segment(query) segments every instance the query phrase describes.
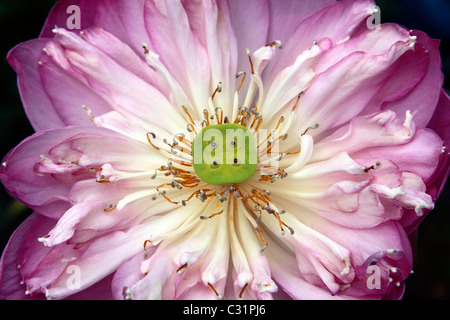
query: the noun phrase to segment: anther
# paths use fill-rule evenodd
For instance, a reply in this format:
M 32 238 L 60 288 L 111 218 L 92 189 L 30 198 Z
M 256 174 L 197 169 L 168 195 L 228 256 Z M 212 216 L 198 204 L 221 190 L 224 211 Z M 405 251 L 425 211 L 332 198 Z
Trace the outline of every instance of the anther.
M 366 173 L 370 171 L 371 170 L 373 170 L 380 166 L 380 161 L 377 161 L 375 164 L 370 166 L 371 167 L 367 167 L 364 169 L 364 173 L 365 171 Z
M 220 202 L 223 203 L 223 202 L 228 200 L 227 199 L 225 196 L 223 196 L 216 192 L 216 196 L 218 197 Z
M 109 179 L 105 179 L 107 178 L 103 175 L 99 175 L 101 176 L 96 180 L 96 182 L 101 183 L 108 183 L 110 182 Z
M 249 49 L 247 47 L 246 52 L 248 56 L 249 60 L 249 61 L 251 68 L 251 73 L 254 74 L 255 74 L 255 71 L 253 62 L 251 57 L 251 53 Z
M 144 251 L 145 250 L 147 250 L 148 244 L 151 244 L 151 240 L 145 240 L 143 244 Z
M 319 126 L 319 124 L 314 124 L 314 125 L 307 128 L 301 135 L 302 136 L 306 134 L 309 130 L 313 129 L 317 129 Z
M 196 135 L 197 133 L 193 125 L 194 124 L 189 123 L 188 125 L 187 123 L 187 131 L 190 132 L 194 132 Z
M 243 76 L 243 77 L 239 86 L 237 90 L 238 93 L 240 91 L 242 87 L 244 82 L 245 82 L 246 76 L 246 72 L 242 71 L 241 71 L 236 74 L 236 78 L 239 78 L 242 74 Z
M 194 121 L 187 108 L 185 108 L 187 107 L 183 105 L 182 108 L 186 114 L 187 114 L 192 125 L 194 124 Z
M 95 119 L 93 115 L 92 116 L 92 112 L 86 105 L 82 105 L 82 108 L 87 111 L 89 118 L 90 116 L 91 121 L 94 121 Z
M 216 94 L 221 92 L 222 90 L 222 82 L 219 82 L 219 83 L 216 88 L 214 92 L 211 97 L 212 100 L 214 100 Z
M 262 231 L 257 228 L 256 227 L 255 231 L 257 234 L 257 235 L 262 242 L 263 242 L 264 246 L 261 248 L 260 253 L 261 255 L 266 248 L 267 248 L 268 244 L 268 243 L 263 237 L 261 233 Z M 261 219 L 261 215 L 257 218 Z
M 243 294 L 246 289 L 248 285 L 248 284 L 247 282 L 241 290 L 239 294 L 239 299 L 242 299 Z
M 201 214 L 200 219 L 205 220 L 211 219 L 212 218 L 217 215 L 221 215 L 219 214 L 223 213 L 224 210 L 221 210 L 221 211 L 214 213 L 209 216 L 204 216 L 202 215 Z
M 283 45 L 282 47 L 282 42 L 280 40 L 276 40 L 272 42 L 267 44 L 266 46 L 274 47 L 272 46 L 274 46 L 279 49 L 282 49 Z
M 147 139 L 150 145 L 157 150 L 159 150 L 159 147 L 155 146 L 152 142 L 150 136 L 154 139 L 156 138 L 156 136 L 153 132 L 149 132 L 146 134 L 147 138 Z
M 177 274 L 179 274 L 179 275 L 184 273 L 187 267 L 187 263 L 185 264 L 184 264 L 181 266 L 176 270 Z
M 144 54 L 148 54 L 149 53 L 149 49 L 146 47 L 148 47 L 147 43 L 144 42 L 143 41 L 142 46 L 144 50 Z
M 104 212 L 109 212 L 113 211 L 116 207 L 116 205 L 112 204 L 110 204 L 104 208 Z
M 301 91 L 297 97 L 297 99 L 292 109 L 292 112 L 293 110 L 294 112 L 297 107 L 299 103 L 300 99 L 300 98 L 303 94 L 303 90 L 302 93 Z
M 219 299 L 223 299 L 223 296 L 220 295 L 211 283 L 208 283 L 208 287 L 214 292 Z

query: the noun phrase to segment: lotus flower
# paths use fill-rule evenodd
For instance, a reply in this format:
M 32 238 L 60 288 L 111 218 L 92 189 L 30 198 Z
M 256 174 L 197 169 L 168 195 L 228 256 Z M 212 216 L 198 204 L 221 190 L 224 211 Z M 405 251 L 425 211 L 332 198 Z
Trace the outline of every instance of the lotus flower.
M 443 78 L 437 40 L 430 39 L 426 34 L 394 24 L 371 25 L 377 9 L 372 1 L 291 0 L 81 1 L 59 1 L 50 13 L 39 38 L 17 45 L 6 58 L 18 75 L 18 85 L 26 113 L 36 132 L 7 154 L 1 165 L 0 178 L 9 193 L 35 211 L 13 234 L 2 256 L 0 296 L 4 299 L 356 299 L 402 298 L 405 280 L 412 270 L 412 251 L 408 236 L 432 208 L 448 175 L 449 98 L 442 89 Z M 235 157 L 231 163 L 193 161 L 194 148 L 212 153 L 239 147 L 246 154 L 257 153 L 257 163 Z M 213 128 L 221 132 L 239 128 L 251 140 L 225 140 L 203 139 Z

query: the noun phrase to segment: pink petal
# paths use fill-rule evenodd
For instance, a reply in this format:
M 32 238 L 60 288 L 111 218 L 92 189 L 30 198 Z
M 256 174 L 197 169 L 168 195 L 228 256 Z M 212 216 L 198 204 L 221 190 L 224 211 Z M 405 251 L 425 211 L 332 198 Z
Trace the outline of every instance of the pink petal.
M 314 152 L 311 161 L 318 161 L 330 158 L 344 151 L 350 154 L 369 148 L 383 146 L 407 144 L 413 138 L 415 130 L 414 123 L 410 121 L 404 123 L 400 122 L 394 111 L 387 111 L 362 117 L 357 117 L 351 120 L 350 124 L 339 129 L 332 134 L 318 142 L 314 147 Z
M 40 35 L 40 38 L 52 38 L 53 34 L 52 30 L 56 27 L 61 28 L 67 28 L 67 19 L 71 15 L 67 13 L 67 8 L 72 5 L 76 5 L 80 8 L 81 18 L 81 29 L 73 29 L 74 32 L 79 33 L 83 30 L 95 25 L 103 28 L 127 44 L 137 52 L 142 52 L 142 43 L 149 40 L 148 35 L 145 31 L 144 18 L 144 0 L 137 0 L 132 2 L 119 0 L 117 1 L 95 1 L 79 0 L 73 1 L 63 0 L 56 3 L 49 14 Z
M 82 254 L 73 261 L 69 262 L 66 267 L 74 266 L 80 270 L 80 287 L 75 287 L 67 286 L 67 282 L 70 281 L 71 273 L 66 271 L 55 281 L 51 285 L 47 290 L 48 296 L 52 298 L 61 299 L 87 288 L 114 272 L 117 268 L 132 257 L 136 255 L 139 251 L 143 252 L 142 244 L 144 243 L 146 236 L 145 226 L 141 225 L 125 231 L 116 231 L 86 244 Z M 104 266 L 100 269 L 98 265 Z
M 317 76 L 311 85 L 301 97 L 301 103 L 297 109 L 299 119 L 304 119 L 299 125 L 303 122 L 302 131 L 315 124 L 319 124 L 319 128 L 315 130 L 311 133 L 316 135 L 328 129 L 334 128 L 347 122 L 360 113 L 371 99 L 384 84 L 387 78 L 395 71 L 389 68 L 409 47 L 403 43 L 399 43 L 392 46 L 385 54 L 377 55 L 372 55 L 359 52 L 355 52 L 341 60 L 336 64 Z
M 41 61 L 48 60 L 43 51 L 47 44 L 47 40 L 39 40 L 27 41 L 17 46 L 9 52 L 7 59 L 18 74 L 18 82 L 19 90 L 27 116 L 30 120 L 33 127 L 36 131 L 58 128 L 68 125 L 83 125 L 92 126 L 92 123 L 86 113 L 81 107 L 84 103 L 92 105 L 95 112 L 100 114 L 111 108 L 93 91 L 69 75 L 63 73 L 51 64 L 45 64 Z M 61 96 L 67 98 L 62 101 Z M 65 95 L 61 95 L 64 91 Z
M 428 125 L 428 127 L 438 134 L 442 138 L 445 149 L 440 158 L 438 167 L 432 176 L 426 181 L 427 185 L 427 193 L 431 195 L 436 200 L 442 191 L 448 176 L 449 175 L 450 159 L 448 150 L 450 142 L 450 97 L 442 90 L 439 102 L 433 117 Z
M 331 295 L 331 292 L 325 288 L 323 288 L 314 285 L 305 280 L 302 274 L 298 269 L 297 264 L 293 255 L 289 254 L 283 249 L 277 245 L 270 245 L 264 250 L 270 264 L 274 279 L 279 286 L 293 299 L 308 300 L 313 300 L 336 299 L 337 297 Z
M 42 217 L 38 214 L 34 213 L 21 224 L 11 237 L 3 252 L 0 264 L 0 299 L 4 300 L 15 299 L 29 299 L 31 296 L 25 295 L 26 287 L 20 283 L 23 279 L 21 275 L 20 270 L 18 267 L 19 261 L 19 256 L 23 243 L 27 238 L 30 231 L 37 222 L 40 222 Z
M 269 25 L 269 4 L 267 0 L 251 0 L 249 1 L 229 1 L 232 22 L 233 24 L 234 30 L 240 30 L 237 32 L 235 31 L 235 36 L 237 40 L 237 48 L 238 59 L 237 72 L 244 71 L 248 74 L 250 74 L 250 66 L 245 49 L 248 48 L 252 53 L 268 43 L 267 36 Z
M 89 168 L 97 168 L 108 162 L 113 164 L 118 170 L 137 167 L 135 161 L 132 165 L 130 160 L 135 159 L 145 164 L 146 160 L 150 165 L 147 169 L 153 171 L 151 163 L 155 158 L 148 150 L 148 146 L 128 139 L 107 129 L 89 127 L 73 128 L 67 128 L 38 133 L 26 139 L 8 154 L 3 161 L 4 165 L 0 169 L 0 179 L 11 194 L 41 213 L 57 218 L 62 212 L 56 208 L 65 209 L 69 207 L 62 202 L 68 201 L 68 193 L 75 181 L 90 178 L 95 180 L 95 173 L 91 172 Z M 142 154 L 141 158 L 135 158 L 136 154 Z M 128 150 L 134 149 L 131 157 Z M 122 148 L 117 147 L 122 142 Z M 40 179 L 35 179 L 38 174 Z M 67 163 L 72 163 L 73 167 Z
M 324 38 L 330 38 L 334 44 L 350 35 L 352 35 L 363 20 L 370 15 L 370 11 L 374 8 L 373 2 L 368 0 L 358 1 L 353 1 L 339 1 L 319 11 L 305 19 L 295 30 L 291 35 L 288 40 L 283 43 L 283 48 L 280 52 L 279 57 L 274 65 L 267 67 L 271 69 L 269 70 L 263 79 L 271 79 L 283 69 L 290 65 L 292 65 L 298 53 L 308 49 L 313 45 L 314 41 L 318 41 Z
M 207 51 L 210 62 L 211 70 L 211 76 L 210 80 L 212 86 L 222 83 L 222 90 L 220 94 L 216 95 L 216 103 L 222 107 L 225 113 L 231 112 L 232 99 L 235 89 L 235 82 L 238 59 L 238 46 L 232 25 L 230 9 L 227 2 L 217 1 L 218 2 L 204 1 L 186 1 L 183 5 L 189 20 L 190 27 L 195 35 L 199 37 L 200 41 Z
M 82 31 L 80 35 L 82 39 L 100 50 L 119 65 L 132 73 L 160 91 L 166 96 L 170 96 L 170 92 L 166 91 L 159 82 L 158 76 L 156 71 L 148 67 L 144 60 L 142 54 L 144 49 L 142 49 L 137 53 L 128 45 L 112 34 L 99 27 L 93 27 Z
M 419 127 L 425 127 L 430 120 L 434 112 L 440 96 L 443 80 L 443 75 L 441 69 L 441 60 L 439 52 L 439 40 L 430 39 L 425 33 L 418 31 L 413 31 L 412 35 L 417 37 L 417 46 L 416 50 L 421 54 L 424 49 L 428 59 L 428 68 L 420 83 L 405 96 L 398 100 L 386 103 L 383 108 L 394 110 L 397 114 L 401 115 L 405 114 L 406 110 L 417 110 L 416 125 Z M 406 77 L 402 79 L 415 80 Z
M 55 39 L 61 48 L 53 47 L 49 50 L 49 54 L 53 59 L 61 68 L 77 77 L 81 81 L 87 84 L 116 109 L 135 122 L 142 123 L 163 128 L 169 127 L 169 125 L 164 125 L 164 121 L 178 121 L 183 124 L 184 121 L 168 99 L 156 88 L 150 85 L 137 75 L 130 70 L 125 67 L 120 65 L 100 50 L 74 34 L 66 31 L 62 29 L 58 29 Z M 55 57 L 63 54 L 67 59 L 67 64 L 65 65 Z M 151 111 L 155 108 L 165 110 L 165 113 L 155 113 Z
M 111 287 L 114 300 L 121 300 L 127 298 L 127 289 L 131 287 L 135 283 L 142 279 L 144 275 L 141 271 L 141 263 L 145 260 L 145 256 L 142 252 L 137 254 L 137 255 L 121 265 L 114 274 Z M 147 254 L 152 255 L 157 247 L 149 247 Z
M 428 129 L 417 129 L 416 133 L 411 141 L 405 144 L 397 146 L 383 146 L 366 149 L 352 154 L 352 157 L 357 158 L 387 159 L 393 162 L 402 170 L 414 173 L 419 176 L 424 180 L 426 180 L 433 174 L 437 167 L 442 151 L 442 140 L 432 131 Z
M 217 84 L 210 84 L 210 73 L 211 69 L 208 54 L 206 48 L 202 46 L 199 38 L 191 29 L 187 14 L 181 3 L 170 1 L 154 3 L 146 1 L 145 4 L 145 17 L 146 29 L 150 37 L 150 47 L 159 55 L 160 59 L 184 91 L 192 105 L 202 109 L 208 104 L 208 99 L 212 93 L 212 86 L 217 86 Z
M 291 38 L 292 34 L 299 24 L 303 22 L 307 18 L 318 12 L 326 7 L 335 3 L 335 0 L 309 0 L 305 1 L 289 0 L 285 1 L 269 0 L 270 10 L 270 26 L 267 38 L 268 42 L 276 40 L 280 40 L 282 43 L 286 43 Z

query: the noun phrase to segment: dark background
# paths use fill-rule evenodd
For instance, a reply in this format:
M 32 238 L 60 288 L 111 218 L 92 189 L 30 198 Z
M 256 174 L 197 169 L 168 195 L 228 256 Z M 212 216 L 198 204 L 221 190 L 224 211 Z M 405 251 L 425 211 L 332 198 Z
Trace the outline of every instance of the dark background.
M 34 133 L 23 110 L 17 88 L 15 73 L 5 60 L 8 50 L 19 43 L 37 37 L 43 25 L 49 10 L 55 2 L 54 0 L 0 0 L 0 30 L 1 34 L 0 49 L 0 160 L 11 149 L 28 136 Z M 414 272 L 407 280 L 404 300 L 433 299 L 450 299 L 450 190 L 448 182 L 446 188 L 436 204 L 436 209 L 432 211 L 419 227 Z M 449 93 L 450 43 L 450 0 L 377 0 L 377 4 L 381 9 L 381 23 L 394 22 L 402 25 L 410 29 L 418 29 L 426 32 L 430 37 L 441 39 L 441 54 L 443 62 L 443 71 L 446 76 L 444 87 Z M 2 251 L 9 237 L 17 226 L 30 214 L 30 210 L 25 206 L 9 197 L 2 185 L 0 185 L 0 247 Z

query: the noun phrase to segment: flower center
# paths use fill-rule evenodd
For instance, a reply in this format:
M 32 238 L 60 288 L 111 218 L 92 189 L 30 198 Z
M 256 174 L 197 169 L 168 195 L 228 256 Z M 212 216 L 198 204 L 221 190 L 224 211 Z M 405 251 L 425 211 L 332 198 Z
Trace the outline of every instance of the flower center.
M 192 145 L 193 167 L 198 176 L 205 182 L 212 185 L 223 185 L 240 183 L 246 180 L 252 176 L 256 170 L 257 166 L 257 150 L 253 135 L 248 129 L 239 124 L 227 124 L 211 125 L 202 129 L 200 133 L 194 138 Z

